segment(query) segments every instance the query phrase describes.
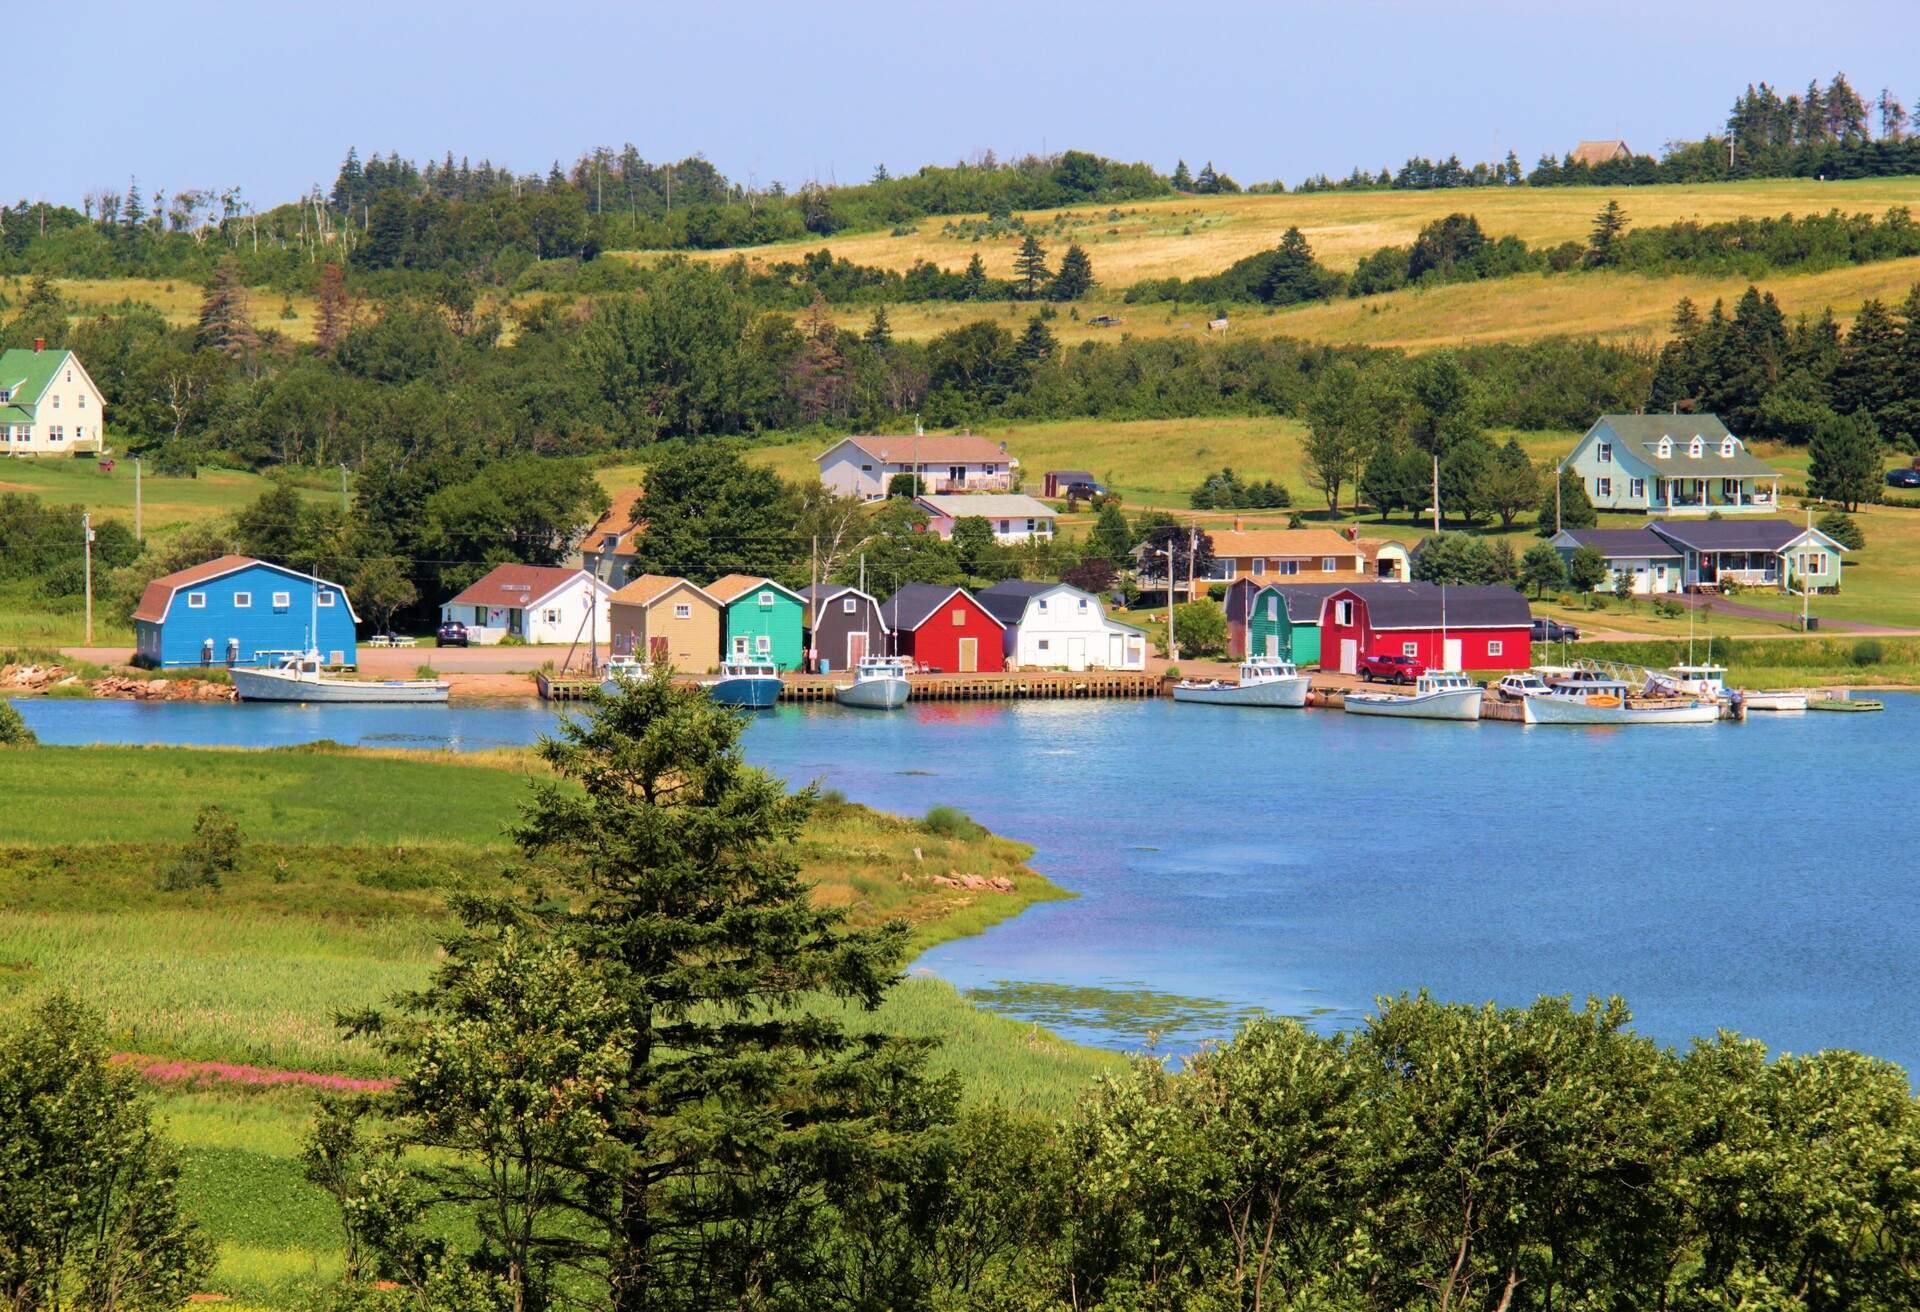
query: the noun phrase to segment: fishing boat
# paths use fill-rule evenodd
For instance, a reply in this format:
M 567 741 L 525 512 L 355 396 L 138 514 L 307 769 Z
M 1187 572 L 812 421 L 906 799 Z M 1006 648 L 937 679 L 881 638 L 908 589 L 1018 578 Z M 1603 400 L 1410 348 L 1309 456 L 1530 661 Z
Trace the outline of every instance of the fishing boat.
M 1172 696 L 1175 701 L 1222 705 L 1298 708 L 1305 707 L 1310 678 L 1300 674 L 1292 662 L 1270 657 L 1253 657 L 1240 664 L 1238 682 L 1182 680 L 1173 687 Z
M 1678 664 L 1668 667 L 1665 681 L 1680 693 L 1717 700 L 1727 695 L 1725 680 L 1728 667 L 1710 662 L 1699 664 Z
M 1762 691 L 1747 690 L 1743 694 L 1746 708 L 1750 711 L 1799 712 L 1807 710 L 1809 706 L 1809 698 L 1805 692 L 1788 690 Z
M 765 709 L 775 705 L 783 689 L 783 685 L 778 668 L 769 660 L 750 658 L 736 658 L 721 662 L 719 676 L 701 682 L 714 701 L 721 704 L 753 709 Z
M 1824 696 L 1810 698 L 1807 703 L 1808 710 L 1843 712 L 1872 712 L 1884 710 L 1884 703 L 1877 699 L 1851 697 L 1844 690 Z
M 1551 696 L 1529 700 L 1523 705 L 1525 724 L 1617 725 L 1713 723 L 1721 717 L 1720 704 L 1702 697 L 1636 690 L 1624 680 L 1586 667 L 1546 671 L 1545 680 Z
M 845 706 L 868 709 L 896 709 L 907 701 L 911 688 L 908 678 L 909 664 L 902 658 L 870 657 L 858 661 L 854 682 L 835 689 L 835 700 Z
M 1552 690 L 1538 674 L 1532 671 L 1509 673 L 1501 678 L 1492 689 L 1500 701 L 1516 703 L 1532 698 L 1552 696 Z
M 601 691 L 609 695 L 617 694 L 620 690 L 622 680 L 640 681 L 646 678 L 649 672 L 647 664 L 635 656 L 611 656 L 602 667 Z
M 273 664 L 259 668 L 233 667 L 229 672 L 240 700 L 324 703 L 445 704 L 449 700 L 449 683 L 435 679 L 387 680 L 360 680 L 326 672 L 316 650 L 301 652 L 259 652 L 260 656 L 275 658 Z
M 1479 721 L 1485 689 L 1468 678 L 1460 671 L 1429 671 L 1418 676 L 1412 693 L 1348 692 L 1344 699 L 1344 709 L 1352 714 L 1455 721 Z

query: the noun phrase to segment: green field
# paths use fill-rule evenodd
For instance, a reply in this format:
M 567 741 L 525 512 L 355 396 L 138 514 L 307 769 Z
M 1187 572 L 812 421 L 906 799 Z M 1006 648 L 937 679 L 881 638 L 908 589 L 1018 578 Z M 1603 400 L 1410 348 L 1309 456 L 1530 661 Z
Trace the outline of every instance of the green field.
M 0 804 L 0 1005 L 15 1013 L 48 987 L 67 987 L 105 1011 L 116 1045 L 130 1054 L 362 1077 L 386 1074 L 377 1056 L 337 1034 L 334 1015 L 420 984 L 433 963 L 448 892 L 496 888 L 514 853 L 502 835 L 539 764 L 522 751 L 467 758 L 318 748 L 268 751 L 116 747 L 10 749 L 3 756 L 10 784 Z M 300 1178 L 295 1156 L 311 1103 L 306 1091 L 230 1084 L 169 1090 L 161 1104 L 170 1134 L 186 1149 L 190 1205 L 221 1247 L 215 1292 L 278 1306 L 303 1305 L 303 1287 L 338 1270 L 337 1241 L 330 1205 Z M 798 853 L 820 899 L 846 908 L 855 924 L 902 916 L 915 926 L 917 946 L 977 929 L 1059 891 L 1023 866 L 1030 849 L 995 837 L 951 838 L 911 822 L 836 803 L 821 806 Z M 943 1040 L 939 1061 L 962 1076 L 971 1096 L 1042 1110 L 1058 1109 L 1115 1060 L 974 1008 L 937 980 L 912 978 L 899 985 L 879 1011 L 854 1022 Z M 160 881 L 204 800 L 230 808 L 247 839 L 238 868 L 216 889 L 162 892 Z M 900 882 L 900 873 L 918 868 L 1013 877 L 1015 894 L 970 895 Z

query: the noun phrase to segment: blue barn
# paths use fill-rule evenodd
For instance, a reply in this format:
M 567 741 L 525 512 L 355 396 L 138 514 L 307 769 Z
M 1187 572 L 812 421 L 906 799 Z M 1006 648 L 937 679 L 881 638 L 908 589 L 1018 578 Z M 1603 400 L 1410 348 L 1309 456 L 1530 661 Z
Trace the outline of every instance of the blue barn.
M 326 663 L 337 665 L 356 665 L 355 626 L 358 619 L 343 588 L 325 580 L 314 580 L 297 571 L 241 555 L 229 555 L 158 578 L 149 584 L 134 615 L 137 639 L 136 660 L 152 667 L 187 667 L 258 664 L 260 652 L 318 650 Z

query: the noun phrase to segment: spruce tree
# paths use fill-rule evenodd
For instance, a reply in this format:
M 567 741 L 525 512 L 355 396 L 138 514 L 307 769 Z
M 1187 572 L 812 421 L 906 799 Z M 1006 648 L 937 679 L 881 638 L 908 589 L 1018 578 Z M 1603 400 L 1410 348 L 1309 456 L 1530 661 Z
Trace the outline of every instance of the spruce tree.
M 1609 199 L 1595 217 L 1585 261 L 1591 267 L 1607 267 L 1618 263 L 1619 253 L 1615 245 L 1627 228 L 1627 217 L 1616 200 Z
M 893 336 L 887 311 L 885 305 L 877 305 L 871 320 L 861 339 L 869 346 L 880 351 L 884 351 L 893 344 Z
M 1193 189 L 1193 178 L 1185 160 L 1181 159 L 1177 164 L 1171 179 L 1171 185 L 1177 191 L 1187 192 Z
M 1569 465 L 1561 469 L 1558 481 L 1559 497 L 1556 507 L 1555 480 L 1550 477 L 1544 480 L 1544 488 L 1537 514 L 1538 531 L 1542 537 L 1551 537 L 1561 529 L 1592 528 L 1597 522 L 1597 515 L 1579 474 Z
M 1051 299 L 1062 302 L 1076 300 L 1085 295 L 1094 285 L 1093 268 L 1089 257 L 1083 247 L 1075 243 L 1070 245 L 1064 255 L 1059 269 L 1048 286 L 1048 294 Z
M 984 299 L 988 281 L 982 256 L 977 251 L 972 254 L 962 278 L 962 299 L 971 300 Z
M 235 360 L 250 359 L 258 349 L 259 341 L 250 319 L 246 293 L 237 262 L 230 258 L 220 262 L 216 267 L 202 301 L 196 338 L 197 344 Z
M 1029 319 L 1025 329 L 1014 345 L 1013 356 L 1016 369 L 1023 378 L 1030 378 L 1032 374 L 1053 360 L 1058 348 L 1056 339 L 1037 313 Z
M 1035 235 L 1029 233 L 1025 238 L 1014 260 L 1014 280 L 1018 294 L 1023 299 L 1035 299 L 1052 276 L 1045 262 L 1046 252 Z
M 1880 435 L 1870 415 L 1861 410 L 1849 415 L 1828 415 L 1815 429 L 1811 440 L 1808 490 L 1814 497 L 1835 502 L 1849 513 L 1874 496 L 1880 481 Z

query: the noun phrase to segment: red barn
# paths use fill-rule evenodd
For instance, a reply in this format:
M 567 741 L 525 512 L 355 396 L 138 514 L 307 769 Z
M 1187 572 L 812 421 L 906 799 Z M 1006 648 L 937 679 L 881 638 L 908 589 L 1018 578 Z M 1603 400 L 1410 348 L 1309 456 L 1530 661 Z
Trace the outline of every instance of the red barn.
M 1408 655 L 1432 669 L 1479 670 L 1522 670 L 1531 664 L 1531 611 L 1524 596 L 1511 588 L 1495 586 L 1437 586 L 1429 583 L 1381 584 L 1337 590 L 1324 600 L 1321 618 L 1321 669 L 1353 673 L 1363 655 Z
M 948 586 L 916 583 L 903 586 L 882 606 L 882 620 L 892 636 L 896 655 L 909 657 L 922 667 L 945 672 L 1003 671 L 1005 626 L 964 589 Z

